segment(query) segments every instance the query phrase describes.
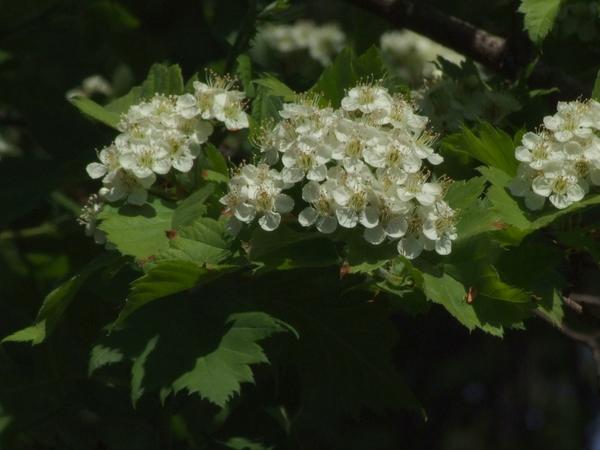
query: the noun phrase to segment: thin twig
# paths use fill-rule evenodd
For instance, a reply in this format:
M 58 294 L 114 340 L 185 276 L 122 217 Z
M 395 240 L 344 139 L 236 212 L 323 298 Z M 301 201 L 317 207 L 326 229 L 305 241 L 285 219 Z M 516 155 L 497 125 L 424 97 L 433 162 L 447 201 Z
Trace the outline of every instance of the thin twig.
M 598 386 L 600 389 L 600 344 L 599 340 L 600 336 L 600 330 L 589 334 L 573 330 L 563 323 L 558 323 L 554 321 L 548 316 L 540 310 L 533 310 L 534 314 L 559 330 L 561 333 L 570 338 L 586 345 L 591 349 L 596 368 L 596 373 Z
M 573 299 L 569 296 L 562 296 L 564 303 L 568 306 L 578 314 L 582 314 L 583 310 L 583 309 L 582 305 Z

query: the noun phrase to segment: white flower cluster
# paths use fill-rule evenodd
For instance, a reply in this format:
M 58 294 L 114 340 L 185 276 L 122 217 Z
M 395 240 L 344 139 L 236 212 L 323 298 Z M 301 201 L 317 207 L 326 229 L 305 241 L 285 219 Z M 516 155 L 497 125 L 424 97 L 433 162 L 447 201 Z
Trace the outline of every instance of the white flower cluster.
M 109 98 L 113 93 L 112 85 L 101 75 L 93 75 L 88 77 L 83 80 L 81 85 L 69 90 L 65 95 L 67 99 L 79 96 L 86 97 L 91 97 L 96 94 L 101 94 Z
M 316 100 L 304 97 L 296 103 L 285 103 L 280 114 L 283 120 L 273 127 L 265 129 L 256 140 L 263 156 L 262 162 L 257 165 L 246 165 L 230 180 L 229 191 L 221 200 L 231 215 L 231 228 L 234 232 L 240 228 L 241 222 L 250 223 L 258 216 L 260 226 L 268 232 L 278 227 L 282 215 L 293 210 L 293 198 L 281 192 L 298 184 L 302 185 L 301 196 L 304 203 L 298 216 L 299 223 L 306 227 L 315 226 L 321 233 L 333 233 L 338 226 L 345 228 L 363 227 L 363 237 L 375 246 L 387 240 L 397 241 L 398 252 L 408 258 L 415 258 L 424 250 L 433 250 L 442 255 L 450 253 L 453 241 L 456 237 L 456 212 L 443 200 L 447 183 L 430 181 L 430 174 L 424 167 L 424 160 L 436 165 L 444 159 L 430 147 L 435 137 L 426 130 L 427 118 L 416 114 L 412 106 L 401 97 L 392 95 L 382 86 L 371 84 L 362 84 L 349 90 L 338 109 L 318 107 Z
M 180 172 L 187 172 L 191 170 L 201 144 L 205 143 L 213 131 L 213 121 L 221 122 L 230 130 L 236 130 L 248 127 L 248 118 L 244 110 L 244 93 L 233 89 L 233 83 L 230 79 L 212 76 L 207 83 L 193 82 L 194 92 L 177 96 L 169 96 L 158 94 L 148 100 L 132 106 L 121 118 L 119 125 L 120 133 L 111 145 L 101 150 L 98 156 L 100 161 L 87 165 L 87 173 L 94 179 L 102 178 L 103 185 L 99 193 L 102 199 L 110 202 L 125 199 L 128 203 L 140 205 L 147 200 L 147 192 L 156 180 L 156 175 L 164 175 L 170 172 L 172 168 Z
M 408 30 L 384 32 L 380 38 L 380 46 L 383 54 L 396 68 L 402 77 L 409 80 L 416 78 L 421 81 L 422 77 L 429 78 L 440 77 L 442 73 L 434 62 L 441 56 L 450 61 L 458 64 L 465 59 L 463 56 L 447 48 L 442 46 L 423 36 Z
M 542 129 L 536 133 L 528 132 L 523 136 L 521 144 L 515 151 L 515 158 L 521 162 L 516 176 L 509 187 L 513 195 L 523 197 L 528 208 L 538 210 L 543 207 L 547 198 L 557 209 L 563 209 L 576 202 L 582 200 L 589 190 L 590 185 L 600 186 L 600 109 L 600 103 L 594 100 L 583 101 L 559 102 L 556 115 L 544 117 Z
M 324 66 L 328 65 L 331 61 L 333 56 L 339 52 L 344 46 L 346 39 L 345 35 L 336 24 L 329 24 L 317 25 L 310 21 L 299 21 L 292 25 L 273 25 L 265 27 L 262 31 L 261 35 L 269 46 L 281 53 L 288 53 L 300 50 L 308 50 L 309 55 Z

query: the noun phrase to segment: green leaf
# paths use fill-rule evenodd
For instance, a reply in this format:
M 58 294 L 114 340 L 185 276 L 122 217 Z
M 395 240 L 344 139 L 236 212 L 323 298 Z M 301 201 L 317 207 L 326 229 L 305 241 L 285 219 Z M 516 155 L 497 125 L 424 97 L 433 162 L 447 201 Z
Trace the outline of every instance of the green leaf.
M 88 375 L 92 375 L 95 371 L 101 368 L 109 365 L 118 363 L 122 361 L 124 356 L 122 352 L 116 349 L 112 349 L 101 345 L 97 345 L 93 347 L 90 355 L 90 359 L 88 365 Z
M 270 94 L 268 89 L 259 85 L 258 84 L 256 96 L 252 101 L 251 110 L 251 117 L 255 124 L 255 127 L 260 125 L 266 121 L 274 120 L 277 121 L 280 119 L 279 112 L 281 110 L 283 102 L 281 98 Z
M 99 343 L 104 349 L 95 351 L 95 355 L 102 354 L 111 356 L 90 360 L 90 368 L 96 369 L 113 362 L 117 355 L 123 355 L 123 360 L 131 362 L 131 395 L 134 405 L 145 392 L 164 395 L 181 391 L 200 396 L 221 407 L 236 394 L 240 392 L 242 383 L 254 382 L 251 365 L 270 362 L 258 342 L 278 333 L 288 332 L 295 333 L 287 324 L 263 312 L 238 309 L 239 292 L 223 294 L 223 287 L 219 285 L 211 288 L 209 284 L 195 293 L 201 298 L 194 300 L 191 296 L 184 301 L 176 298 L 149 304 L 129 317 L 125 327 L 112 333 Z M 244 307 L 252 307 L 246 303 Z
M 340 260 L 335 247 L 331 240 L 324 237 L 321 233 L 297 232 L 286 226 L 280 226 L 276 231 L 268 232 L 258 229 L 254 232 L 249 243 L 250 247 L 249 256 L 250 261 L 258 265 L 262 271 L 277 270 L 287 270 L 305 267 L 322 267 L 339 264 Z
M 250 98 L 254 97 L 256 93 L 255 88 L 252 81 L 253 79 L 252 63 L 250 58 L 247 54 L 242 54 L 237 57 L 237 65 L 236 72 L 238 77 L 241 82 L 244 91 L 247 97 Z
M 100 222 L 98 228 L 107 233 L 107 240 L 117 247 L 122 254 L 132 256 L 142 260 L 151 256 L 156 256 L 160 251 L 169 249 L 169 240 L 166 233 L 173 228 L 172 219 L 175 207 L 173 203 L 154 197 L 150 196 L 147 204 L 140 206 L 130 205 L 118 206 L 107 204 L 99 215 Z
M 354 233 L 348 233 L 347 235 L 343 235 L 341 240 L 346 243 L 346 259 L 351 273 L 371 273 L 387 264 L 391 260 L 398 257 L 397 242 L 389 243 L 378 245 L 373 245 L 369 243 L 361 236 Z
M 92 274 L 115 261 L 115 254 L 106 253 L 91 262 L 75 275 L 47 295 L 37 315 L 33 325 L 18 331 L 4 338 L 1 342 L 30 342 L 33 346 L 42 343 L 53 331 L 62 318 L 65 312 L 74 299 L 81 287 Z
M 333 423 L 351 416 L 358 417 L 363 408 L 381 415 L 389 410 L 413 409 L 422 412 L 420 405 L 395 368 L 390 356 L 397 340 L 395 328 L 389 317 L 389 310 L 384 301 L 368 302 L 364 291 L 344 289 L 344 280 L 340 280 L 337 268 L 287 272 L 276 279 L 271 276 L 263 294 L 272 293 L 265 298 L 274 314 L 297 329 L 301 340 L 291 343 L 290 360 L 298 369 L 301 382 L 301 403 L 296 421 L 312 429 L 327 428 Z
M 261 443 L 256 441 L 252 441 L 248 439 L 240 437 L 229 438 L 226 442 L 221 443 L 225 448 L 233 450 L 271 450 L 275 447 L 268 447 Z
M 356 58 L 353 63 L 353 71 L 356 82 L 360 82 L 377 81 L 381 80 L 387 75 L 381 53 L 378 47 L 372 46 L 365 52 Z
M 422 271 L 423 281 L 419 285 L 429 299 L 444 306 L 453 316 L 469 329 L 479 328 L 494 335 L 501 336 L 505 327 L 514 326 L 530 315 L 533 305 L 528 285 L 512 286 L 511 281 L 500 277 L 505 272 L 497 270 L 501 259 L 507 251 L 487 235 L 480 235 L 456 246 L 451 255 L 442 259 L 440 264 L 433 266 L 424 261 L 418 261 L 414 264 Z
M 512 176 L 516 175 L 516 170 L 518 166 L 518 162 L 514 156 L 515 145 L 512 139 L 509 135 L 487 123 L 482 123 L 475 134 L 468 128 L 463 126 L 459 132 L 446 137 L 442 142 L 442 148 L 447 151 L 452 151 L 460 153 L 465 153 L 474 158 L 492 167 L 497 168 Z
M 470 238 L 478 234 L 490 231 L 497 230 L 500 225 L 498 215 L 489 206 L 488 201 L 484 202 L 481 198 L 486 185 L 486 179 L 483 177 L 474 177 L 467 181 L 460 181 L 452 183 L 445 197 L 445 201 L 447 201 L 450 206 L 458 211 L 458 219 L 457 228 L 458 238 L 457 243 Z
M 187 290 L 216 279 L 232 271 L 232 266 L 214 266 L 209 269 L 188 261 L 174 260 L 166 260 L 158 262 L 143 276 L 133 282 L 125 305 L 114 324 L 116 326 L 122 324 L 128 316 L 141 307 L 155 300 Z
M 207 200 L 215 191 L 215 184 L 207 184 L 193 193 L 181 202 L 175 209 L 173 213 L 171 224 L 173 228 L 177 229 L 183 226 L 189 225 L 206 214 L 207 208 L 205 204 Z
M 255 80 L 252 82 L 262 87 L 266 90 L 267 94 L 272 96 L 279 97 L 286 102 L 291 102 L 296 99 L 298 94 L 285 84 L 273 76 L 268 75 L 263 78 Z
M 258 342 L 276 333 L 292 331 L 288 325 L 262 312 L 246 312 L 229 315 L 225 323 L 228 329 L 220 341 L 217 349 L 196 359 L 195 367 L 174 381 L 173 388 L 175 393 L 184 390 L 191 394 L 196 393 L 219 406 L 223 407 L 233 395 L 240 392 L 241 382 L 253 383 L 254 380 L 250 365 L 270 362 Z
M 451 276 L 445 273 L 438 274 L 423 272 L 423 283 L 422 288 L 424 293 L 430 300 L 443 306 L 453 317 L 470 330 L 474 330 L 477 327 L 489 333 L 501 336 L 503 331 L 495 327 L 488 326 L 480 321 L 472 305 L 467 303 L 467 291 L 463 285 Z
M 118 124 L 120 119 L 119 114 L 109 110 L 90 99 L 85 97 L 75 96 L 77 97 L 69 98 L 69 101 L 85 115 L 106 125 L 114 129 L 118 129 Z
M 309 91 L 323 96 L 323 104 L 330 103 L 333 107 L 338 107 L 347 90 L 359 83 L 364 82 L 370 82 L 382 80 L 386 76 L 385 67 L 378 49 L 373 47 L 363 54 L 357 57 L 350 48 L 345 49 L 339 53 L 333 63 L 325 69 L 317 82 Z
M 485 186 L 486 181 L 484 177 L 474 177 L 466 181 L 458 181 L 451 184 L 444 199 L 452 208 L 460 210 L 465 210 L 468 208 L 482 196 Z
M 552 29 L 560 9 L 562 0 L 521 0 L 521 4 L 518 11 L 524 14 L 524 28 L 528 33 L 531 40 L 538 45 L 542 42 Z
M 206 217 L 197 219 L 190 225 L 181 228 L 176 231 L 175 236 L 170 239 L 169 246 L 169 250 L 160 252 L 157 256 L 158 259 L 178 259 L 192 261 L 198 265 L 211 264 L 216 264 L 221 262 L 231 255 L 230 249 L 233 238 L 226 230 L 226 223 L 227 219 L 223 218 L 219 221 Z
M 211 143 L 207 143 L 203 148 L 204 154 L 206 156 L 206 160 L 207 164 L 206 167 L 222 175 L 228 179 L 229 167 L 225 158 L 221 152 Z
M 326 102 L 330 102 L 333 107 L 339 107 L 347 89 L 356 83 L 356 78 L 353 72 L 352 66 L 355 56 L 351 49 L 346 48 L 337 55 L 333 63 L 325 69 L 317 82 L 309 91 L 321 95 Z
M 132 88 L 130 92 L 124 96 L 109 103 L 106 107 L 106 109 L 119 115 L 126 112 L 133 105 L 150 98 L 157 93 L 168 95 L 179 95 L 184 93 L 184 85 L 180 67 L 177 65 L 167 66 L 159 64 L 155 64 L 151 68 L 145 81 L 139 86 Z

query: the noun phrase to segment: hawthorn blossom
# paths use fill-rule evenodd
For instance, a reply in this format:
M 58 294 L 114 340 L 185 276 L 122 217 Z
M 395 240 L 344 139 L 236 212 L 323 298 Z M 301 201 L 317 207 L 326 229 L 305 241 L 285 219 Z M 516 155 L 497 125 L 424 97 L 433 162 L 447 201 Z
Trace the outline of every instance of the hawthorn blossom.
M 563 209 L 583 199 L 590 187 L 600 185 L 600 138 L 597 134 L 600 130 L 600 104 L 594 100 L 586 101 L 558 102 L 556 114 L 544 118 L 543 127 L 538 133 L 528 132 L 523 135 L 521 145 L 516 148 L 515 157 L 520 163 L 516 177 L 511 181 L 509 188 L 512 194 L 524 198 L 525 204 L 529 209 L 536 210 L 543 208 L 546 198 L 556 208 Z

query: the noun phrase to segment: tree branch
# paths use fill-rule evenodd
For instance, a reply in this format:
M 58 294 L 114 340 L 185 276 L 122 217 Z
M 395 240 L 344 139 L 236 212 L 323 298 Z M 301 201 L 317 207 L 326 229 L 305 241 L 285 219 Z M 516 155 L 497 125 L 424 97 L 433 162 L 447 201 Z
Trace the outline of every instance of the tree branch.
M 454 16 L 448 15 L 423 1 L 397 0 L 347 0 L 352 3 L 387 19 L 395 26 L 412 30 L 429 38 L 478 62 L 492 70 L 514 79 L 519 75 L 519 70 L 530 62 L 531 57 L 518 46 L 512 46 L 510 40 L 490 33 Z M 532 86 L 540 88 L 558 87 L 562 99 L 572 99 L 582 96 L 589 96 L 592 90 L 577 80 L 539 61 L 530 76 L 529 81 Z
M 589 334 L 577 331 L 572 329 L 563 323 L 558 324 L 547 316 L 546 314 L 539 310 L 533 310 L 534 314 L 551 325 L 559 330 L 564 335 L 587 346 L 591 349 L 596 368 L 596 373 L 598 386 L 600 389 L 600 330 Z

